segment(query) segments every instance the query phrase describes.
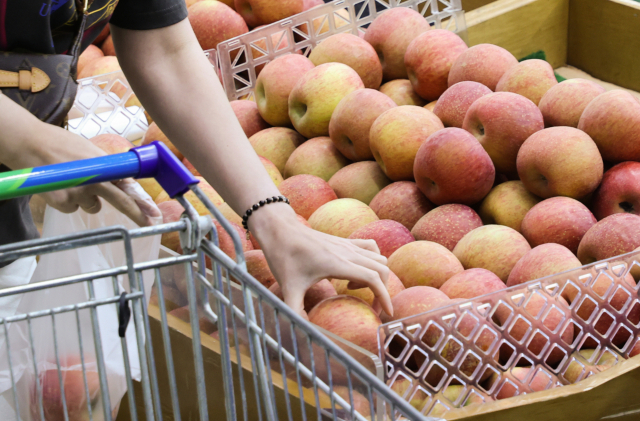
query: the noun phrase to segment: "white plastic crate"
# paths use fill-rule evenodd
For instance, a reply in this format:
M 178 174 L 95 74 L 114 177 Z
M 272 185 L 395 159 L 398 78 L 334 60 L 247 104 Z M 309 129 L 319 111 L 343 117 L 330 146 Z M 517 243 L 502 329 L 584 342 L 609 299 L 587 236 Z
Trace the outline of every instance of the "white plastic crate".
M 397 7 L 407 7 L 420 12 L 432 26 L 453 31 L 466 39 L 466 24 L 460 0 L 338 0 L 320 6 L 221 43 L 217 47 L 222 82 L 229 100 L 244 99 L 252 99 L 257 77 L 256 70 L 278 56 L 294 53 L 300 53 L 307 56 L 316 45 L 332 35 L 339 33 L 348 32 L 358 35 L 365 32 L 369 24 L 380 14 L 389 9 Z

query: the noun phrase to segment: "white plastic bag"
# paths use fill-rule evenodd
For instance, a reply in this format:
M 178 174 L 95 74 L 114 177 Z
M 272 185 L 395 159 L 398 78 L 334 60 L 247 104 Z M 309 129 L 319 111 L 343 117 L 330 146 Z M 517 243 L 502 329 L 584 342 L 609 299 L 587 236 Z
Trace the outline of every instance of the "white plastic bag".
M 95 337 L 89 308 L 41 318 L 33 319 L 30 326 L 25 322 L 12 323 L 10 331 L 12 365 L 18 385 L 20 419 L 24 421 L 63 421 L 62 403 L 63 395 L 69 412 L 69 421 L 88 421 L 90 410 L 94 421 L 104 420 L 103 401 L 99 382 L 94 341 L 98 337 L 102 347 L 107 377 L 110 405 L 109 412 L 117 412 L 121 400 L 126 391 L 126 380 L 116 304 L 96 306 L 100 335 Z M 32 279 L 32 283 L 93 272 L 127 265 L 123 240 L 109 243 L 42 255 Z M 91 215 L 81 210 L 71 214 L 65 214 L 47 206 L 42 237 L 51 237 L 118 225 L 130 230 L 138 226 L 105 201 L 99 214 Z M 20 314 L 88 302 L 90 298 L 88 282 L 82 282 L 25 294 L 16 313 Z M 134 262 L 138 263 L 157 259 L 159 254 L 160 235 L 132 240 Z M 96 300 L 118 296 L 122 291 L 130 292 L 128 277 L 118 276 L 118 291 L 114 292 L 112 277 L 92 281 Z M 125 334 L 132 376 L 135 380 L 140 378 L 140 366 L 133 315 Z M 14 400 L 6 364 L 0 365 L 0 394 L 12 408 Z M 142 276 L 147 301 L 154 280 L 152 271 L 146 271 Z M 11 420 L 13 416 L 0 413 L 0 420 Z M 57 358 L 61 366 L 60 375 L 57 369 Z M 54 334 L 57 345 L 57 357 L 54 345 Z M 61 394 L 60 381 L 66 392 Z M 29 343 L 33 337 L 33 353 Z M 84 375 L 81 354 L 84 359 Z

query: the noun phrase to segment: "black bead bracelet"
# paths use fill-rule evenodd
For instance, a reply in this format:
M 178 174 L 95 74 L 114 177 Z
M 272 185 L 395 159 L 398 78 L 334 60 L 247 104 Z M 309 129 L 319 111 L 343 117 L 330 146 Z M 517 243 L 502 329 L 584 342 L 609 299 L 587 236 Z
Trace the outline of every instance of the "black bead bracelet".
M 256 211 L 261 207 L 271 203 L 279 202 L 283 202 L 290 205 L 289 199 L 283 196 L 273 196 L 275 197 L 270 197 L 260 201 L 248 209 L 242 217 L 242 223 L 244 228 L 248 231 L 248 226 L 247 222 L 249 217 Z

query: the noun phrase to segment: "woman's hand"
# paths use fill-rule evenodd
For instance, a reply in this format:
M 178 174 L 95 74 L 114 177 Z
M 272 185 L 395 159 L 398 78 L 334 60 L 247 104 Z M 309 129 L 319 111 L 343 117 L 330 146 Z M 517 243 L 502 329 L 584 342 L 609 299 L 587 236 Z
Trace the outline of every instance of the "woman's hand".
M 249 228 L 258 241 L 273 273 L 281 287 L 285 302 L 299 314 L 304 315 L 304 297 L 307 290 L 320 280 L 327 278 L 347 279 L 351 281 L 350 286 L 370 287 L 386 313 L 393 314 L 390 296 L 386 288 L 389 273 L 384 256 L 380 255 L 375 240 L 349 240 L 333 236 L 308 228 L 298 221 L 294 212 L 288 205 L 278 203 L 262 207 L 249 218 Z

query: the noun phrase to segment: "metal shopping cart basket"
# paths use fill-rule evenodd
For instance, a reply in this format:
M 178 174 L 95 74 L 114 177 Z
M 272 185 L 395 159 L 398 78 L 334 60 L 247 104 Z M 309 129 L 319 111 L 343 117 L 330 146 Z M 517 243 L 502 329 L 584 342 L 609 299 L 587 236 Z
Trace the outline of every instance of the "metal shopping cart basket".
M 270 420 L 342 419 L 349 420 L 425 419 L 420 414 L 334 342 L 290 309 L 247 272 L 239 235 L 198 187 L 197 181 L 163 144 L 155 142 L 121 154 L 6 173 L 0 179 L 0 200 L 86 184 L 104 182 L 130 177 L 143 178 L 154 177 L 185 209 L 179 221 L 156 226 L 127 230 L 119 226 L 101 228 L 59 237 L 38 239 L 0 247 L 0 263 L 28 256 L 38 256 L 95 245 L 119 243 L 124 251 L 126 265 L 0 290 L 0 298 L 48 291 L 80 284 L 87 292 L 87 299 L 66 305 L 0 318 L 0 333 L 4 332 L 4 343 L 0 345 L 0 367 L 8 366 L 6 402 L 15 410 L 15 420 L 59 421 L 131 419 Z M 170 268 L 179 268 L 185 274 L 192 342 L 193 372 L 176 372 L 172 351 L 173 335 L 168 326 L 162 288 L 157 287 L 161 338 L 153 338 L 148 315 L 148 297 L 143 286 L 143 273 L 151 272 L 158 286 Z M 183 254 L 134 263 L 132 242 L 140 238 L 170 233 L 178 232 Z M 222 378 L 212 388 L 203 360 L 199 316 L 215 325 L 220 344 Z M 118 416 L 118 402 L 112 402 L 113 378 L 105 361 L 104 334 L 119 331 L 119 362 L 128 392 Z M 55 357 L 45 373 L 36 357 L 34 324 L 45 319 L 52 330 L 53 343 L 47 345 Z M 61 349 L 66 345 L 57 340 L 64 333 L 79 343 L 78 373 L 69 373 Z M 191 203 L 182 196 L 191 190 L 220 224 L 214 224 L 211 216 L 199 216 Z M 197 414 L 181 411 L 181 394 L 197 395 Z M 233 260 L 219 248 L 219 235 L 231 236 L 237 258 Z M 178 390 L 176 377 L 192 377 L 194 386 L 188 390 Z M 100 314 L 109 308 L 118 316 L 113 324 L 103 323 Z M 224 393 L 224 410 L 213 409 L 209 404 L 212 396 L 219 398 Z M 110 280 L 108 294 L 100 296 L 96 292 L 99 281 Z M 127 277 L 129 286 L 124 291 L 116 285 L 118 277 Z M 12 327 L 23 324 L 23 335 L 11 335 Z M 90 325 L 90 337 L 83 337 L 82 323 Z M 158 385 L 168 386 L 169 394 L 160 394 Z M 20 358 L 26 356 L 30 364 L 19 366 Z M 20 343 L 24 341 L 23 354 L 15 355 Z M 273 388 L 277 379 L 284 391 Z M 60 323 L 66 315 L 72 323 Z M 131 331 L 135 340 L 124 338 Z M 241 375 L 244 367 L 251 375 Z

